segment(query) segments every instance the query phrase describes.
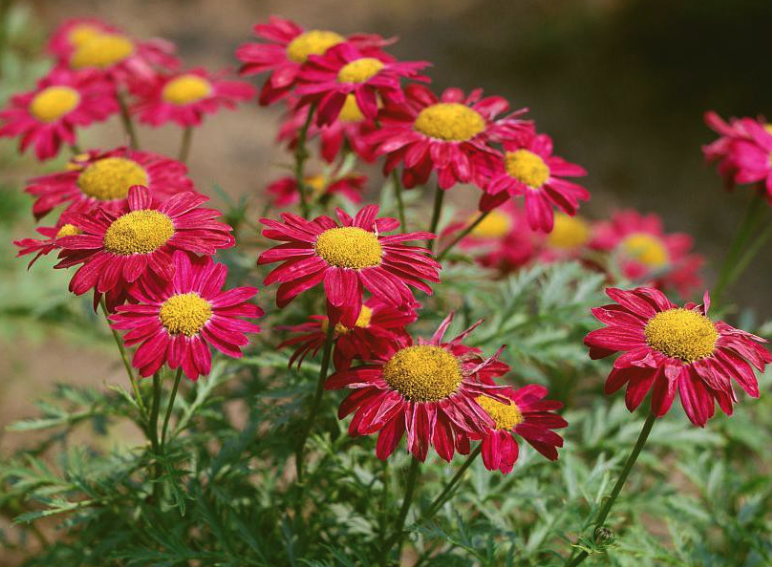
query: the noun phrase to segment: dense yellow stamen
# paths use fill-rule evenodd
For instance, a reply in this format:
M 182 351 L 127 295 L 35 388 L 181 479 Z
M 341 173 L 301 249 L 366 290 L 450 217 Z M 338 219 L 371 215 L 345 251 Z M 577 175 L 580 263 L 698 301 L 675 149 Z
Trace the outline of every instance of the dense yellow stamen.
M 51 86 L 38 93 L 32 100 L 28 109 L 34 117 L 43 122 L 50 122 L 56 120 L 76 108 L 80 101 L 80 96 L 77 90 L 64 86 Z
M 101 69 L 105 69 L 133 55 L 135 47 L 131 40 L 121 34 L 98 34 L 77 47 L 71 59 L 70 64 L 73 68 L 78 69 L 89 67 L 95 67 Z
M 79 47 L 103 32 L 96 27 L 89 24 L 79 24 L 70 29 L 67 36 L 69 43 L 74 47 Z
M 691 362 L 713 355 L 719 335 L 712 321 L 702 314 L 692 310 L 681 308 L 674 308 L 657 314 L 648 322 L 645 328 L 645 335 L 647 343 L 650 347 L 669 357 L 677 358 L 686 362 Z
M 349 63 L 342 67 L 338 74 L 337 81 L 343 83 L 364 83 L 378 73 L 384 66 L 383 62 L 374 58 L 360 58 Z
M 345 41 L 345 38 L 335 32 L 320 30 L 311 30 L 298 36 L 291 41 L 288 46 L 286 52 L 289 59 L 298 63 L 305 63 L 310 55 L 323 55 L 330 48 Z
M 183 105 L 198 101 L 208 96 L 212 90 L 212 86 L 209 81 L 196 75 L 189 74 L 182 75 L 168 82 L 164 87 L 162 93 L 162 98 L 166 101 L 178 105 Z
M 148 185 L 148 174 L 139 164 L 130 159 L 117 157 L 109 157 L 97 161 L 87 166 L 77 179 L 77 185 L 85 195 L 104 201 L 125 198 L 131 185 Z
M 60 238 L 68 236 L 80 235 L 83 231 L 74 225 L 68 223 L 61 226 L 56 235 L 55 238 Z
M 485 130 L 486 126 L 484 118 L 476 111 L 465 105 L 457 103 L 438 103 L 422 109 L 414 123 L 414 129 L 432 138 L 449 141 L 468 141 Z
M 420 402 L 435 402 L 448 398 L 458 390 L 462 380 L 462 376 L 458 361 L 455 356 L 442 347 L 426 345 L 408 347 L 396 352 L 383 367 L 383 377 L 390 387 L 397 391 L 408 400 Z
M 315 243 L 315 252 L 330 265 L 345 268 L 359 269 L 380 265 L 382 256 L 382 248 L 376 234 L 357 227 L 341 227 L 327 230 L 319 235 Z
M 175 233 L 174 224 L 168 216 L 156 210 L 139 210 L 130 212 L 116 219 L 108 228 L 104 237 L 104 246 L 106 250 L 118 255 L 146 254 L 161 248 Z
M 364 115 L 359 108 L 354 94 L 348 94 L 339 116 L 339 120 L 343 122 L 358 122 L 364 119 Z
M 523 417 L 517 405 L 513 401 L 508 405 L 486 396 L 480 396 L 475 399 L 486 413 L 492 418 L 495 423 L 496 430 L 509 430 L 523 422 Z
M 163 303 L 160 309 L 159 318 L 169 334 L 175 335 L 183 334 L 189 337 L 196 335 L 212 316 L 211 304 L 194 292 L 173 295 Z
M 548 237 L 549 243 L 552 247 L 565 250 L 572 250 L 580 247 L 587 243 L 591 235 L 591 231 L 588 223 L 579 217 L 573 217 L 563 213 L 557 213 L 554 218 L 554 225 L 553 230 Z
M 525 149 L 521 149 L 513 152 L 505 152 L 505 169 L 508 175 L 516 179 L 531 188 L 536 189 L 541 188 L 544 183 L 549 179 L 550 173 L 550 169 L 542 158 L 535 153 Z
M 663 242 L 658 238 L 650 234 L 642 233 L 636 233 L 627 237 L 622 241 L 621 245 L 624 252 L 636 260 L 651 268 L 660 268 L 667 264 L 669 259 L 668 252 Z
M 512 226 L 512 222 L 509 215 L 495 208 L 472 230 L 471 235 L 480 238 L 500 238 L 508 234 Z M 468 224 L 472 223 L 481 215 L 477 213 L 469 219 Z
M 372 309 L 366 306 L 362 306 L 360 313 L 354 325 L 355 328 L 367 328 L 370 324 L 372 316 Z M 344 335 L 349 333 L 352 329 L 343 325 L 342 323 L 337 323 L 335 327 L 335 331 L 337 335 Z M 322 331 L 326 333 L 329 327 L 329 319 L 324 319 L 321 324 Z

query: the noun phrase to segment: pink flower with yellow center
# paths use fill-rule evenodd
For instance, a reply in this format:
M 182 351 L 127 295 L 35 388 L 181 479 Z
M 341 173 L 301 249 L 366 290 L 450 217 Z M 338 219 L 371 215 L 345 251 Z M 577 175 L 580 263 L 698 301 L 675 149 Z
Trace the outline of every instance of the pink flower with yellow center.
M 117 28 L 96 18 L 73 18 L 64 20 L 52 33 L 45 49 L 60 62 L 66 62 L 73 52 L 79 47 L 97 35 L 108 33 L 119 33 Z
M 310 192 L 310 200 L 325 202 L 335 195 L 340 195 L 354 204 L 361 202 L 365 183 L 368 179 L 364 175 L 350 174 L 336 178 L 320 174 L 305 177 L 306 192 Z M 266 190 L 273 198 L 274 206 L 283 208 L 297 204 L 300 200 L 296 179 L 292 176 L 285 176 L 270 184 Z
M 44 239 L 27 238 L 13 242 L 20 249 L 17 254 L 17 257 L 35 253 L 28 266 L 30 267 L 42 256 L 46 255 L 59 248 L 57 243 L 60 238 L 81 234 L 82 230 L 70 223 L 66 222 L 66 214 L 58 222 L 56 226 L 46 227 L 40 227 L 36 229 L 39 234 L 45 237 Z

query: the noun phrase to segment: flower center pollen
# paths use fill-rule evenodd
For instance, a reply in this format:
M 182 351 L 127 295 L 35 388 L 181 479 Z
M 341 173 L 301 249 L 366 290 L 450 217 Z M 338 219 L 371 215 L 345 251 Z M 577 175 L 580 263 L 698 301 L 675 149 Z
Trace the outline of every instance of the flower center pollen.
M 89 24 L 79 24 L 70 29 L 67 38 L 70 44 L 75 47 L 79 47 L 103 32 L 97 28 Z
M 82 233 L 82 230 L 72 224 L 67 223 L 61 226 L 56 235 L 55 238 L 63 238 L 63 237 L 79 235 Z
M 712 321 L 705 316 L 695 311 L 682 308 L 674 308 L 659 313 L 649 320 L 645 328 L 645 335 L 647 343 L 650 347 L 669 357 L 678 359 L 690 363 L 713 354 L 719 335 Z
M 109 157 L 97 161 L 87 166 L 77 179 L 77 185 L 85 195 L 99 200 L 106 201 L 125 198 L 130 187 L 136 185 L 148 186 L 148 176 L 145 170 L 138 164 L 132 160 L 118 157 Z
M 196 75 L 189 74 L 182 75 L 168 82 L 164 87 L 162 93 L 162 98 L 167 102 L 178 105 L 184 105 L 198 101 L 206 97 L 211 93 L 212 89 L 211 83 L 205 79 Z
M 448 141 L 468 141 L 485 130 L 486 123 L 483 117 L 475 110 L 465 105 L 458 103 L 438 103 L 422 109 L 414 123 L 414 129 L 432 138 Z
M 550 169 L 542 158 L 535 153 L 524 149 L 520 149 L 513 152 L 506 152 L 505 157 L 505 169 L 508 175 L 516 179 L 522 183 L 533 189 L 540 189 L 549 178 L 550 174 Z
M 357 227 L 340 227 L 327 230 L 319 235 L 315 243 L 316 253 L 330 265 L 343 268 L 360 269 L 380 265 L 382 257 L 382 248 L 376 234 Z
M 339 119 L 340 121 L 349 123 L 363 121 L 364 116 L 358 105 L 354 94 L 347 94 L 344 104 L 339 115 Z
M 294 38 L 289 44 L 286 51 L 288 58 L 293 61 L 299 63 L 305 63 L 310 55 L 323 55 L 330 48 L 345 41 L 345 38 L 335 32 L 320 30 L 310 30 Z
M 104 246 L 107 251 L 117 255 L 148 254 L 162 247 L 175 233 L 174 224 L 168 216 L 156 210 L 139 210 L 130 212 L 116 219 L 108 228 L 104 237 Z
M 80 101 L 80 96 L 77 90 L 64 86 L 51 86 L 38 93 L 32 100 L 28 109 L 34 117 L 43 122 L 50 122 L 58 119 L 77 107 Z
M 668 252 L 661 240 L 653 235 L 642 233 L 636 233 L 625 238 L 622 243 L 622 248 L 625 253 L 650 268 L 660 268 L 666 265 L 669 259 Z
M 135 51 L 135 47 L 131 40 L 121 34 L 98 34 L 77 47 L 72 56 L 70 63 L 73 68 L 78 69 L 93 67 L 105 69 L 131 56 Z
M 472 236 L 479 238 L 500 238 L 506 236 L 510 231 L 512 223 L 509 215 L 495 208 L 471 231 Z M 470 218 L 468 222 L 470 224 L 474 222 L 479 216 L 479 212 Z
M 586 221 L 578 217 L 573 217 L 563 213 L 555 214 L 554 221 L 554 227 L 548 238 L 549 243 L 552 247 L 564 250 L 573 250 L 582 246 L 590 239 L 591 233 L 590 228 Z
M 357 84 L 365 82 L 377 74 L 384 66 L 383 62 L 374 58 L 360 58 L 349 63 L 340 69 L 337 79 L 339 83 L 355 83 Z
M 459 364 L 455 356 L 440 346 L 421 345 L 407 347 L 396 352 L 383 367 L 383 376 L 388 385 L 410 401 L 423 402 L 436 402 L 448 398 L 457 391 L 462 380 Z
M 367 328 L 370 324 L 372 316 L 372 309 L 366 306 L 362 306 L 360 313 L 355 323 L 355 328 Z M 344 335 L 349 333 L 352 329 L 343 325 L 342 323 L 337 323 L 335 327 L 335 331 L 337 335 Z M 329 319 L 324 319 L 321 324 L 321 328 L 325 334 L 329 327 Z
M 184 334 L 188 337 L 198 334 L 212 316 L 211 304 L 194 292 L 170 296 L 162 305 L 159 312 L 159 319 L 170 335 Z
M 495 423 L 496 430 L 509 430 L 513 428 L 524 421 L 522 414 L 516 404 L 512 402 L 508 405 L 486 396 L 477 396 L 476 401 L 491 418 Z

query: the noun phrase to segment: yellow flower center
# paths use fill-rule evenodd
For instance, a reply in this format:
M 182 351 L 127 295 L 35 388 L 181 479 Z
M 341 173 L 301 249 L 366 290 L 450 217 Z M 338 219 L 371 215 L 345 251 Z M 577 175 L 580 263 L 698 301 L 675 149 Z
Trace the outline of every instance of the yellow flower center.
M 327 186 L 327 180 L 325 176 L 321 175 L 315 175 L 313 176 L 309 176 L 304 178 L 305 185 L 311 188 L 311 191 L 314 196 L 318 196 L 324 192 Z
M 360 58 L 349 63 L 340 69 L 337 80 L 342 83 L 364 83 L 378 73 L 384 66 L 383 62 L 374 58 Z
M 319 235 L 315 243 L 316 253 L 330 265 L 345 268 L 360 269 L 380 265 L 382 256 L 382 247 L 375 233 L 356 227 L 341 227 L 327 230 Z
M 763 127 L 764 127 L 765 131 L 769 133 L 770 134 L 772 134 L 772 123 L 765 123 Z
M 471 235 L 480 238 L 500 238 L 505 236 L 509 233 L 512 223 L 509 215 L 495 208 L 472 230 Z M 473 223 L 481 214 L 477 213 L 469 219 L 468 224 Z
M 55 238 L 60 238 L 70 236 L 80 235 L 83 231 L 74 225 L 68 223 L 61 226 L 56 235 Z
M 136 185 L 148 185 L 148 173 L 138 164 L 131 159 L 116 157 L 109 157 L 97 161 L 87 166 L 77 179 L 77 185 L 84 194 L 90 197 L 105 201 L 125 198 L 130 187 Z
M 563 213 L 555 214 L 554 221 L 554 227 L 548 238 L 549 243 L 552 247 L 565 250 L 571 250 L 576 249 L 582 246 L 590 239 L 591 231 L 588 223 L 579 217 L 573 217 Z
M 638 261 L 651 268 L 659 268 L 665 266 L 669 261 L 668 253 L 666 248 L 660 239 L 650 234 L 642 233 L 638 233 L 628 236 L 623 240 L 621 245 L 624 252 Z
M 343 122 L 359 122 L 365 118 L 358 105 L 354 94 L 348 94 L 339 116 L 339 120 Z
M 372 309 L 366 306 L 362 306 L 360 313 L 355 323 L 355 328 L 367 328 L 370 324 L 372 316 Z M 337 323 L 335 327 L 335 331 L 337 335 L 344 335 L 349 333 L 352 329 L 343 325 L 342 323 Z M 324 319 L 321 324 L 322 331 L 326 333 L 329 327 L 329 319 Z
M 702 358 L 709 357 L 713 354 L 719 335 L 712 321 L 705 316 L 695 311 L 682 308 L 675 308 L 656 314 L 645 326 L 645 335 L 647 344 L 652 348 L 669 357 L 676 358 L 690 363 Z
M 183 334 L 189 337 L 196 335 L 212 316 L 211 304 L 194 292 L 170 296 L 160 307 L 159 317 L 163 325 L 171 335 Z
M 291 41 L 288 46 L 286 52 L 289 59 L 298 63 L 305 63 L 310 55 L 323 55 L 330 48 L 345 41 L 345 38 L 335 32 L 320 30 L 311 30 L 298 36 Z
M 70 63 L 73 68 L 78 69 L 93 67 L 105 69 L 131 56 L 135 51 L 135 46 L 131 40 L 121 34 L 98 34 L 78 46 L 72 56 Z
M 113 221 L 106 231 L 103 242 L 106 250 L 117 255 L 148 254 L 160 248 L 175 234 L 174 224 L 168 216 L 156 210 L 140 210 L 130 212 Z
M 73 46 L 77 48 L 103 32 L 101 30 L 89 24 L 79 24 L 70 29 L 67 36 L 68 42 Z
M 485 130 L 486 125 L 484 118 L 476 111 L 465 105 L 457 103 L 437 103 L 423 109 L 418 115 L 414 123 L 414 129 L 432 138 L 448 141 L 468 141 Z
M 178 105 L 183 105 L 198 101 L 208 96 L 212 90 L 212 86 L 209 81 L 196 75 L 189 74 L 182 75 L 168 82 L 164 87 L 162 93 L 162 98 L 167 102 Z
M 549 179 L 550 173 L 550 169 L 543 159 L 535 153 L 524 149 L 520 149 L 513 152 L 505 152 L 505 169 L 508 175 L 516 179 L 531 188 L 536 189 L 541 188 L 544 183 Z
M 475 399 L 486 413 L 493 419 L 497 430 L 509 430 L 523 422 L 523 417 L 517 405 L 513 401 L 508 405 L 486 396 L 480 396 Z
M 76 108 L 80 101 L 80 96 L 77 90 L 64 86 L 51 86 L 38 93 L 32 100 L 28 109 L 34 117 L 43 122 L 50 122 L 56 120 Z
M 436 402 L 448 398 L 457 391 L 462 380 L 459 364 L 455 356 L 440 346 L 422 345 L 407 347 L 396 352 L 383 367 L 383 377 L 390 387 L 397 391 L 408 400 L 419 402 Z

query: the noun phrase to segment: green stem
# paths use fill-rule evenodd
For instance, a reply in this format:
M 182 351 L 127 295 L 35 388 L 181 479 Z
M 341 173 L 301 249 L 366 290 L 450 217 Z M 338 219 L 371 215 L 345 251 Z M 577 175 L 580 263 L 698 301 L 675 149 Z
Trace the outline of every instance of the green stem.
M 729 288 L 745 271 L 756 256 L 772 235 L 772 224 L 771 222 L 749 247 L 745 251 L 733 267 L 726 279 L 725 288 Z
M 406 484 L 405 494 L 392 537 L 387 542 L 380 556 L 384 562 L 388 562 L 388 557 L 392 549 L 396 546 L 398 558 L 401 551 L 404 534 L 404 528 L 406 519 L 414 496 L 418 481 L 421 461 L 411 456 L 411 464 L 408 473 Z
M 431 223 L 428 231 L 435 234 L 438 227 L 442 209 L 445 193 L 445 192 L 438 184 L 436 188 Z M 433 251 L 434 243 L 436 242 L 437 238 L 427 241 L 427 248 Z
M 74 158 L 76 156 L 82 154 L 82 151 L 77 143 L 74 143 L 70 144 L 70 149 Z
M 431 519 L 442 506 L 452 495 L 454 490 L 464 475 L 467 470 L 481 453 L 481 444 L 479 444 L 470 454 L 451 480 L 448 483 L 440 494 L 436 497 L 427 510 L 421 517 L 422 521 Z
M 305 219 L 309 217 L 310 210 L 307 198 L 307 193 L 305 187 L 305 163 L 309 156 L 309 154 L 306 148 L 307 135 L 316 110 L 316 104 L 311 104 L 308 109 L 308 114 L 304 123 L 298 134 L 298 139 L 295 151 L 295 177 L 297 188 L 299 195 L 302 215 Z
M 182 367 L 180 366 L 177 371 L 174 383 L 167 407 L 162 428 L 161 447 L 165 449 L 168 427 L 174 404 L 180 383 L 182 374 Z
M 656 419 L 655 413 L 651 410 L 645 422 L 637 440 L 626 462 L 619 478 L 613 488 L 611 493 L 602 506 L 594 523 L 595 532 L 603 526 L 635 463 L 648 438 Z M 569 557 L 564 567 L 574 567 L 582 563 L 589 554 L 584 550 L 574 558 Z
M 382 461 L 383 475 L 382 480 L 383 488 L 381 496 L 380 524 L 381 522 L 379 538 L 380 538 L 379 549 L 383 548 L 386 542 L 387 533 L 388 529 L 389 505 L 390 475 L 390 468 L 388 460 Z
M 402 232 L 407 232 L 407 227 L 403 197 L 403 187 L 396 167 L 392 172 L 392 179 L 398 210 L 398 215 Z
M 189 126 L 184 129 L 181 144 L 178 161 L 185 163 L 187 162 L 190 152 L 193 134 L 194 131 L 192 127 Z
M 129 107 L 126 98 L 125 93 L 119 92 L 117 97 L 120 107 L 121 118 L 124 128 L 129 140 L 131 148 L 135 150 L 139 149 L 139 145 L 137 136 L 133 122 L 131 118 Z
M 153 449 L 157 454 L 159 445 L 158 438 L 158 420 L 160 408 L 160 402 L 162 387 L 159 371 L 153 375 L 153 403 L 151 408 L 150 423 L 150 439 Z
M 3 61 L 4 63 L 6 49 L 8 45 L 8 35 L 9 31 L 8 29 L 10 21 L 10 12 L 12 5 L 12 0 L 0 0 L 0 77 L 2 77 L 3 71 Z
M 475 221 L 463 229 L 438 255 L 437 260 L 440 261 L 445 258 L 452 248 L 473 231 L 490 213 L 490 210 L 479 215 Z

